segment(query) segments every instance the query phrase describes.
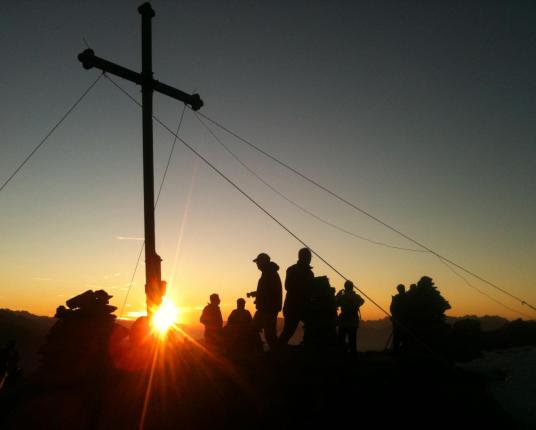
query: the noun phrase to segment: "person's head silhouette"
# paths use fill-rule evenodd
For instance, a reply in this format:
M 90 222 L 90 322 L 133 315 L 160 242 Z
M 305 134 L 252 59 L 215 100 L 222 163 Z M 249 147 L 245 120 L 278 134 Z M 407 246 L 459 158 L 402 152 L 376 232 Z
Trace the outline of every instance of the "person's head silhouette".
M 265 267 L 267 267 L 270 262 L 270 257 L 268 254 L 264 253 L 260 253 L 253 261 L 257 264 L 258 269 L 262 271 Z
M 215 305 L 219 305 L 220 303 L 220 299 L 218 294 L 214 293 L 210 295 L 210 303 Z
M 309 248 L 302 248 L 299 250 L 298 257 L 298 261 L 303 264 L 308 265 L 310 264 L 312 256 L 312 254 Z

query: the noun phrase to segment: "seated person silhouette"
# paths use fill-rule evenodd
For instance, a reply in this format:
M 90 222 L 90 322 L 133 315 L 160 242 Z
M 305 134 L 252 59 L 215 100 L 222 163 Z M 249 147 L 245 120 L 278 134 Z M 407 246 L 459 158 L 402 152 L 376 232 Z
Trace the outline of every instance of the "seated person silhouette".
M 259 349 L 262 350 L 262 343 L 258 333 L 254 328 L 252 314 L 245 308 L 246 300 L 240 297 L 237 301 L 237 308 L 232 311 L 227 321 L 224 331 L 227 342 L 230 352 L 247 352 Z

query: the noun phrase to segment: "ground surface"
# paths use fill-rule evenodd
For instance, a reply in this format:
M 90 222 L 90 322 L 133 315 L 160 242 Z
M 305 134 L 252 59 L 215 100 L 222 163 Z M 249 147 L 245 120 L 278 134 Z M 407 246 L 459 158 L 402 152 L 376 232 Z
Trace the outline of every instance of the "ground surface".
M 4 423 L 6 428 L 133 429 L 142 427 L 149 429 L 247 429 L 279 428 L 283 429 L 336 428 L 348 421 L 352 426 L 373 425 L 377 428 L 397 426 L 416 428 L 516 428 L 517 424 L 485 390 L 485 382 L 479 377 L 430 358 L 406 357 L 397 360 L 385 353 L 372 352 L 350 357 L 332 351 L 320 352 L 291 347 L 275 353 L 262 353 L 246 357 L 224 358 L 206 353 L 194 345 L 181 342 L 163 347 L 148 347 L 122 354 L 116 366 L 123 369 L 98 370 L 90 374 L 78 374 L 74 378 L 43 376 L 31 378 L 8 399 L 11 405 Z

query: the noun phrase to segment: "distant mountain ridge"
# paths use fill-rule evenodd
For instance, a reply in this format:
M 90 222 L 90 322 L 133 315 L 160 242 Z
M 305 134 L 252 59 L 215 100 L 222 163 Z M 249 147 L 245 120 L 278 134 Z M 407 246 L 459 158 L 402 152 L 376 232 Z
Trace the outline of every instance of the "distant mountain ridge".
M 44 343 L 46 335 L 57 319 L 45 316 L 37 316 L 26 311 L 15 311 L 7 309 L 0 309 L 0 347 L 4 347 L 11 338 L 17 342 L 17 348 L 21 359 L 20 366 L 26 370 L 37 368 L 39 358 L 38 353 L 39 347 Z
M 4 346 L 10 339 L 16 340 L 21 360 L 20 364 L 23 369 L 30 371 L 36 368 L 39 362 L 38 350 L 45 340 L 45 336 L 57 319 L 51 317 L 34 315 L 26 311 L 15 311 L 7 309 L 0 309 L 0 347 Z M 391 334 L 391 321 L 387 318 L 377 320 L 365 320 L 361 322 L 358 334 L 358 350 L 363 351 L 380 351 L 385 349 Z M 479 319 L 483 331 L 491 331 L 499 329 L 510 321 L 500 316 L 482 316 L 468 315 L 461 317 L 447 317 L 447 322 L 452 325 L 457 321 L 467 319 Z M 199 340 L 203 335 L 203 326 L 198 325 L 181 325 L 181 329 L 194 338 Z M 301 341 L 303 331 L 299 328 L 290 343 L 297 344 Z M 279 330 L 281 330 L 283 321 L 280 317 L 278 321 Z M 117 321 L 126 326 L 131 326 L 127 321 Z

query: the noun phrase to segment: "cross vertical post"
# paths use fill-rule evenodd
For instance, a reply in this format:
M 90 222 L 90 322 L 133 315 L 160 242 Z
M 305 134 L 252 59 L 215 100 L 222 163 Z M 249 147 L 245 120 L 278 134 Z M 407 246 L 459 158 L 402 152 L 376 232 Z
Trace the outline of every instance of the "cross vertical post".
M 77 56 L 85 69 L 90 69 L 94 67 L 141 85 L 142 93 L 142 123 L 143 145 L 143 178 L 144 200 L 144 221 L 146 272 L 146 283 L 145 288 L 148 318 L 161 303 L 166 291 L 166 283 L 161 280 L 161 257 L 156 253 L 155 236 L 155 221 L 153 139 L 153 92 L 157 91 L 191 106 L 194 111 L 198 110 L 203 106 L 203 102 L 198 94 L 189 94 L 153 79 L 152 62 L 152 35 L 151 20 L 156 14 L 149 3 L 144 3 L 137 9 L 141 16 L 142 26 L 142 72 L 138 73 L 96 56 L 93 50 L 87 49 Z
M 153 121 L 152 54 L 152 34 L 151 21 L 155 14 L 149 3 L 145 3 L 137 9 L 141 15 L 142 37 L 142 71 L 141 75 L 142 103 L 143 163 L 144 205 L 145 258 L 146 264 L 146 283 L 145 287 L 148 317 L 153 312 L 156 306 L 160 305 L 165 291 L 162 291 L 161 270 L 161 258 L 156 254 L 154 204 L 154 168 L 153 145 Z

